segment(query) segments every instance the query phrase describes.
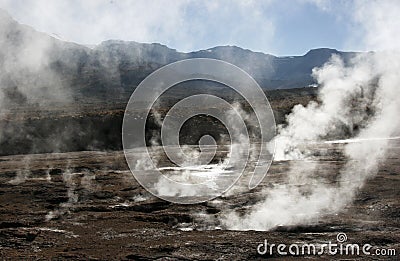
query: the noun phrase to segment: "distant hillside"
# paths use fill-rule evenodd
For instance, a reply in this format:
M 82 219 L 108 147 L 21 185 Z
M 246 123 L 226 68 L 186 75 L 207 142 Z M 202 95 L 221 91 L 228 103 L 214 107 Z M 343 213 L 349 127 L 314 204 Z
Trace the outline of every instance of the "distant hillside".
M 47 100 L 62 98 L 68 95 L 75 99 L 79 97 L 117 99 L 121 97 L 125 97 L 150 73 L 164 65 L 179 60 L 198 57 L 220 59 L 234 64 L 242 68 L 255 78 L 258 83 L 266 90 L 302 87 L 315 83 L 310 75 L 313 68 L 323 65 L 333 54 L 337 54 L 347 61 L 356 53 L 342 52 L 332 49 L 323 48 L 311 50 L 303 56 L 279 57 L 259 52 L 255 52 L 234 46 L 220 46 L 204 50 L 187 53 L 180 52 L 157 43 L 149 44 L 112 40 L 106 41 L 92 48 L 73 43 L 61 41 L 46 34 L 38 32 L 28 26 L 17 23 L 6 12 L 0 11 L 0 84 L 7 101 L 20 103 L 30 99 L 35 100 L 42 98 L 42 91 L 46 93 Z

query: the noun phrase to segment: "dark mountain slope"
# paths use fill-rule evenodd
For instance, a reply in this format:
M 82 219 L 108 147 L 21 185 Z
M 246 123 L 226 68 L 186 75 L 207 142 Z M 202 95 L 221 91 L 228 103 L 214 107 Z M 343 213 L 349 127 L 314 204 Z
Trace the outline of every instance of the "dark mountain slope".
M 92 49 L 74 43 L 62 41 L 45 34 L 36 31 L 28 26 L 19 24 L 4 12 L 0 12 L 0 82 L 1 90 L 7 90 L 7 94 L 17 91 L 28 100 L 38 100 L 43 96 L 49 99 L 62 100 L 66 97 L 105 98 L 110 99 L 126 97 L 148 74 L 166 64 L 187 58 L 207 58 L 220 59 L 237 65 L 253 76 L 264 89 L 277 89 L 303 87 L 314 83 L 311 74 L 312 68 L 323 65 L 334 54 L 341 56 L 347 62 L 355 53 L 345 52 L 324 48 L 311 50 L 303 56 L 285 57 L 280 57 L 244 49 L 234 46 L 221 46 L 189 53 L 182 53 L 163 45 L 155 43 L 151 44 L 113 40 L 106 41 Z

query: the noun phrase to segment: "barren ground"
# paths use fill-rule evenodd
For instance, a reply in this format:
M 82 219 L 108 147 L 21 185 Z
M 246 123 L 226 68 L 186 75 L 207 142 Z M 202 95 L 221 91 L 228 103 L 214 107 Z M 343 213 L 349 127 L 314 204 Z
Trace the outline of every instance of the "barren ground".
M 266 239 L 270 242 L 279 243 L 324 243 L 336 240 L 337 233 L 343 232 L 347 233 L 349 243 L 368 243 L 377 248 L 394 248 L 398 253 L 400 245 L 400 205 L 399 201 L 400 171 L 400 142 L 395 140 L 391 142 L 390 156 L 380 167 L 379 173 L 367 183 L 358 193 L 354 202 L 340 213 L 323 217 L 315 224 L 295 227 L 279 227 L 272 231 L 230 231 L 213 227 L 203 219 L 199 217 L 199 213 L 206 215 L 208 220 L 218 215 L 221 207 L 239 209 L 252 204 L 260 198 L 261 189 L 281 182 L 282 177 L 290 164 L 298 164 L 294 162 L 274 162 L 267 177 L 259 187 L 252 191 L 235 196 L 226 196 L 218 199 L 221 203 L 211 202 L 193 205 L 181 205 L 169 203 L 153 197 L 140 186 L 129 172 L 122 152 L 77 152 L 7 156 L 0 157 L 0 254 L 1 258 L 48 259 L 124 259 L 147 260 L 159 259 L 178 260 L 196 259 L 201 260 L 217 259 L 236 260 L 263 259 L 267 257 L 257 254 L 256 246 Z M 345 161 L 339 156 L 341 144 L 327 147 L 332 153 L 330 157 L 324 156 L 317 159 L 322 164 L 318 174 L 333 176 L 332 183 L 338 169 Z M 377 256 L 325 256 L 325 258 L 350 259 L 377 259 Z M 312 259 L 320 259 L 320 256 L 307 256 Z M 289 259 L 275 254 L 274 258 Z

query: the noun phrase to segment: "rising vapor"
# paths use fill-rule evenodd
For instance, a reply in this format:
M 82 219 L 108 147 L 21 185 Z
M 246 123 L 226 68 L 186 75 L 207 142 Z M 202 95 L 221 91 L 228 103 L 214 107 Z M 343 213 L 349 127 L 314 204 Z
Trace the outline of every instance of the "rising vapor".
M 354 20 L 364 26 L 365 34 L 364 40 L 367 48 L 373 48 L 377 52 L 356 55 L 347 66 L 339 57 L 334 56 L 322 67 L 313 69 L 313 75 L 321 86 L 319 97 L 320 103 L 312 102 L 306 106 L 298 105 L 294 107 L 292 113 L 287 116 L 287 126 L 281 127 L 277 138 L 276 160 L 305 160 L 301 162 L 292 162 L 284 184 L 263 191 L 265 199 L 251 207 L 249 213 L 243 216 L 233 211 L 226 211 L 221 215 L 223 224 L 229 229 L 242 230 L 268 230 L 280 225 L 289 225 L 310 224 L 322 216 L 338 212 L 353 200 L 356 192 L 364 185 L 367 180 L 375 175 L 388 150 L 388 138 L 398 136 L 400 127 L 400 98 L 398 94 L 400 83 L 400 53 L 398 48 L 400 44 L 400 28 L 397 15 L 400 11 L 400 4 L 395 1 L 378 1 L 370 3 L 360 1 L 355 4 Z M 337 184 L 329 184 L 315 177 L 320 163 L 313 161 L 305 161 L 312 159 L 312 152 L 302 145 L 329 139 L 333 137 L 354 137 L 359 141 L 345 144 L 344 151 L 347 161 L 340 171 Z M 307 184 L 307 191 L 296 185 Z

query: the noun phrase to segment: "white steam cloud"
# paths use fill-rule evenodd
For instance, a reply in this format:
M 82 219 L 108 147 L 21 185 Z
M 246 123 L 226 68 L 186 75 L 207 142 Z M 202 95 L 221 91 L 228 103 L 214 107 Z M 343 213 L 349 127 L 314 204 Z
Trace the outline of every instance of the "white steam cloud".
M 367 179 L 375 175 L 387 152 L 389 139 L 383 139 L 399 135 L 400 123 L 400 98 L 398 94 L 400 86 L 400 38 L 400 29 L 398 17 L 400 10 L 400 3 L 395 1 L 377 1 L 367 3 L 360 1 L 355 4 L 355 21 L 361 23 L 365 31 L 364 42 L 367 48 L 375 48 L 378 52 L 364 54 L 354 57 L 349 65 L 345 65 L 337 56 L 333 56 L 330 61 L 321 68 L 314 69 L 313 75 L 322 87 L 319 95 L 320 103 L 312 102 L 307 106 L 297 105 L 287 117 L 288 126 L 281 128 L 277 137 L 277 160 L 305 160 L 289 162 L 291 167 L 283 184 L 264 191 L 265 199 L 253 206 L 245 216 L 227 210 L 222 216 L 222 223 L 230 229 L 247 230 L 247 229 L 268 230 L 280 225 L 289 225 L 308 224 L 327 214 L 336 213 L 352 201 L 357 190 L 363 186 Z M 321 162 L 311 161 L 312 153 L 304 145 L 339 136 L 348 136 L 358 138 L 360 142 L 347 143 L 343 149 L 347 160 L 339 173 L 336 183 L 325 182 L 323 177 L 318 177 L 318 168 Z
M 69 84 L 54 68 L 54 50 L 64 44 L 45 34 L 40 33 L 29 27 L 18 23 L 11 18 L 6 12 L 0 9 L 0 142 L 3 142 L 6 138 L 21 135 L 26 129 L 16 126 L 23 125 L 18 120 L 19 114 L 23 115 L 28 112 L 36 112 L 29 115 L 32 117 L 36 117 L 40 110 L 49 108 L 60 107 L 72 101 L 72 92 Z M 62 144 L 58 144 L 56 140 L 53 140 L 51 145 L 55 150 Z M 24 144 L 28 147 L 34 148 L 35 144 Z M 3 148 L 2 153 L 6 150 Z
M 70 0 L 51 1 L 43 0 L 0 0 L 0 7 L 9 11 L 16 19 L 62 40 L 76 42 L 81 44 L 94 45 L 106 40 L 113 39 L 142 42 L 159 42 L 182 51 L 189 51 L 200 48 L 208 48 L 216 45 L 235 44 L 256 50 L 261 41 L 265 46 L 271 46 L 274 33 L 274 27 L 269 16 L 263 14 L 260 10 L 268 10 L 271 1 L 256 1 L 252 0 L 242 1 L 216 1 L 208 0 L 199 2 L 191 0 L 152 1 L 142 0 L 129 1 L 89 0 L 84 1 Z M 251 37 L 258 34 L 257 38 Z
M 8 105 L 10 99 L 16 100 L 20 103 L 24 102 L 30 104 L 34 103 L 40 106 L 50 101 L 54 104 L 62 102 L 69 101 L 70 97 L 69 89 L 54 70 L 51 69 L 52 55 L 51 51 L 58 43 L 51 37 L 37 32 L 33 29 L 27 26 L 21 25 L 16 22 L 6 13 L 0 9 L 0 48 L 1 62 L 0 66 L 1 70 L 0 75 L 0 108 L 4 108 Z M 8 94 L 13 97 L 7 97 Z M 14 94 L 18 93 L 19 97 Z

